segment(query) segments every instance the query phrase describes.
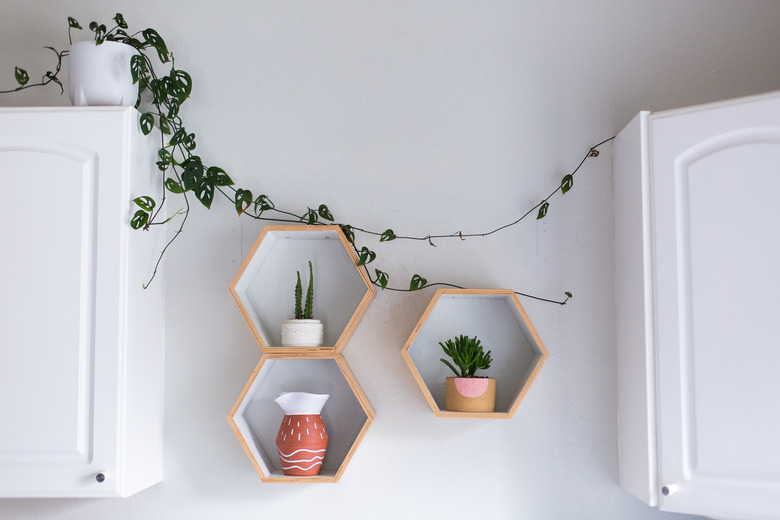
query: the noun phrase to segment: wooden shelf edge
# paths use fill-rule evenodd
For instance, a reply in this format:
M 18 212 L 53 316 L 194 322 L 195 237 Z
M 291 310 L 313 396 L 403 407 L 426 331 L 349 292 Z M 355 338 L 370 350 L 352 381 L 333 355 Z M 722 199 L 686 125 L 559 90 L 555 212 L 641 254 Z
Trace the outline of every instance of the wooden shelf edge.
M 336 354 L 343 352 L 347 344 L 376 295 L 376 288 L 371 281 L 365 266 L 358 266 L 358 258 L 353 245 L 349 242 L 341 229 L 339 225 L 267 225 L 261 231 L 228 288 L 233 299 L 263 353 L 274 353 L 293 354 L 297 352 L 328 352 Z M 236 288 L 265 238 L 271 232 L 334 232 L 343 246 L 352 263 L 366 287 L 366 292 L 334 345 L 325 347 L 308 347 L 302 348 L 267 345 L 263 340 L 261 332 L 257 329 Z
M 375 411 L 367 396 L 361 386 L 348 364 L 343 354 L 336 354 L 334 359 L 339 367 L 357 399 L 367 416 L 367 420 L 364 425 L 364 429 L 372 422 L 376 415 Z M 361 432 L 353 445 L 359 442 L 363 432 Z
M 436 292 L 420 318 L 402 349 L 402 356 L 416 382 L 434 413 L 437 417 L 454 418 L 474 418 L 507 419 L 512 418 L 530 389 L 549 355 L 547 350 L 514 291 L 510 289 L 474 289 L 440 288 Z M 446 295 L 454 295 L 495 296 L 506 297 L 508 305 L 515 306 L 538 348 L 538 359 L 531 374 L 512 403 L 508 411 L 504 412 L 476 413 L 472 412 L 454 412 L 441 409 L 434 398 L 428 386 L 414 363 L 409 352 L 416 340 L 423 326 L 429 318 L 441 298 Z
M 276 483 L 334 483 L 338 481 L 345 470 L 376 415 L 375 411 L 368 398 L 342 354 L 327 352 L 298 352 L 292 355 L 283 353 L 263 354 L 227 417 L 228 422 L 247 456 L 263 482 Z M 357 400 L 366 417 L 359 432 L 352 442 L 350 449 L 340 463 L 334 474 L 306 477 L 278 475 L 273 472 L 267 475 L 260 465 L 248 443 L 242 434 L 236 422 L 235 417 L 264 365 L 269 360 L 331 360 L 335 362 L 351 391 Z
M 455 412 L 443 410 L 435 410 L 434 412 L 437 417 L 450 418 L 477 418 L 490 419 L 508 419 L 512 417 L 514 413 L 508 412 Z
M 375 296 L 375 291 L 368 290 L 365 294 L 355 312 L 350 319 L 336 343 L 336 344 L 333 348 L 334 353 L 342 353 L 358 326 L 373 300 Z
M 289 483 L 287 484 L 294 483 L 313 484 L 320 483 L 336 483 L 339 479 L 335 476 L 324 476 L 320 475 L 314 476 L 295 476 L 274 475 L 268 476 L 262 479 L 264 483 Z
M 235 411 L 231 411 L 227 418 L 230 425 L 234 433 L 238 439 L 245 453 L 252 464 L 257 474 L 258 474 L 262 481 L 266 481 L 266 476 L 256 460 L 252 452 L 244 438 L 241 434 L 234 419 Z
M 410 347 L 413 342 L 409 342 L 402 351 L 402 355 L 418 386 L 421 390 L 426 400 L 434 413 L 438 413 L 439 409 L 427 385 L 414 364 L 408 352 L 408 347 Z

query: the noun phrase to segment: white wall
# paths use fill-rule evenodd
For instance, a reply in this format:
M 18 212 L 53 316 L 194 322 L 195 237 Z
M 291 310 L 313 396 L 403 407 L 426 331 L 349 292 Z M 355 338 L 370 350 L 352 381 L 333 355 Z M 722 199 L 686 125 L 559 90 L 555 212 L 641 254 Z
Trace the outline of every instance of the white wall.
M 771 1 L 443 1 L 181 1 L 139 0 L 109 7 L 96 0 L 61 2 L 3 0 L 0 21 L 0 88 L 12 86 L 14 64 L 31 71 L 50 64 L 44 45 L 64 46 L 66 17 L 107 20 L 119 9 L 134 28 L 156 27 L 173 49 L 179 66 L 192 73 L 196 87 L 185 116 L 205 161 L 223 166 L 239 184 L 271 196 L 278 205 L 298 210 L 326 202 L 340 220 L 368 228 L 414 234 L 488 230 L 513 220 L 548 194 L 594 143 L 617 133 L 639 109 L 657 110 L 779 89 L 780 3 Z M 167 309 L 165 482 L 124 500 L 0 500 L 0 518 L 28 519 L 97 518 L 131 519 L 296 518 L 286 508 L 317 508 L 317 518 L 457 518 L 480 512 L 484 518 L 571 519 L 675 518 L 642 505 L 617 486 L 616 416 L 610 149 L 585 164 L 571 193 L 553 198 L 547 219 L 527 222 L 487 239 L 440 241 L 437 249 L 421 243 L 376 244 L 378 264 L 400 286 L 416 271 L 430 279 L 479 288 L 509 288 L 553 298 L 571 290 L 576 297 L 565 307 L 522 300 L 551 355 L 525 402 L 511 421 L 435 419 L 399 353 L 434 291 L 379 294 L 344 353 L 378 414 L 340 482 L 334 485 L 282 485 L 261 483 L 224 418 L 261 355 L 226 289 L 262 225 L 237 217 L 227 201 L 218 201 L 210 212 L 198 208 L 168 258 Z M 0 106 L 68 103 L 52 90 L 0 97 Z

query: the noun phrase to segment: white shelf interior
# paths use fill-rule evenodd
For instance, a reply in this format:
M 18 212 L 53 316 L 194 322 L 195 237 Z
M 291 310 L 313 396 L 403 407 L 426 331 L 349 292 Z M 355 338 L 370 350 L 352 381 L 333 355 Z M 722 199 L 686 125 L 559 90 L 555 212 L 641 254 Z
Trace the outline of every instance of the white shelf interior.
M 508 295 L 478 294 L 442 294 L 407 351 L 431 395 L 441 411 L 445 411 L 445 378 L 456 375 L 439 360 L 443 358 L 449 359 L 438 343 L 460 335 L 471 337 L 478 336 L 485 351 L 490 350 L 493 361 L 490 369 L 476 372 L 479 375 L 496 378 L 496 403 L 495 412 L 508 413 L 532 375 L 535 368 L 543 359 L 543 354 L 521 314 Z
M 248 448 L 265 475 L 272 477 L 284 477 L 280 464 L 275 443 L 277 434 L 285 413 L 272 399 L 281 392 L 294 391 L 317 393 L 326 393 L 330 395 L 321 413 L 328 434 L 329 442 L 320 477 L 335 476 L 355 443 L 369 418 L 337 363 L 334 359 L 279 358 L 267 358 L 236 411 L 233 419 Z
M 308 261 L 312 261 L 314 276 L 314 318 L 322 321 L 324 328 L 324 348 L 334 348 L 370 289 L 359 272 L 353 260 L 335 230 L 276 230 L 268 231 L 235 285 L 235 292 L 255 330 L 266 347 L 281 347 L 281 327 L 283 322 L 294 317 L 294 291 L 296 284 L 296 271 L 300 271 L 304 302 L 309 276 Z

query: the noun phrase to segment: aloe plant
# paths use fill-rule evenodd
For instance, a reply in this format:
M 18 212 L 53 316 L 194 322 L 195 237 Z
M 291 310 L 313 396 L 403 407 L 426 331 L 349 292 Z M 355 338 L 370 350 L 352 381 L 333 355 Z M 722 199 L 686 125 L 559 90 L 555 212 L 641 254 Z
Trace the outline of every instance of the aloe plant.
M 455 366 L 447 360 L 443 358 L 440 360 L 455 373 L 456 377 L 482 377 L 474 375 L 477 370 L 486 370 L 490 367 L 492 360 L 491 355 L 491 351 L 484 352 L 481 342 L 476 337 L 472 338 L 462 335 L 448 340 L 444 343 L 439 343 L 443 350 L 452 360 Z M 454 367 L 457 366 L 459 370 Z
M 297 283 L 295 289 L 295 319 L 313 319 L 314 280 L 312 262 L 308 261 L 310 277 L 306 295 L 305 307 L 302 304 L 302 285 L 300 271 L 297 271 Z

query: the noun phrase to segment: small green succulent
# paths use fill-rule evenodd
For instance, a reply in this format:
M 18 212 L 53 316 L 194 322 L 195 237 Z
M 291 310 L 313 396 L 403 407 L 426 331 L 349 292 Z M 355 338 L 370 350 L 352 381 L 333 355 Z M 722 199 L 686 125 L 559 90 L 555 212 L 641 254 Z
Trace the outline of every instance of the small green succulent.
M 313 319 L 313 310 L 314 282 L 312 262 L 308 261 L 310 274 L 308 287 L 306 297 L 305 308 L 302 304 L 302 285 L 300 271 L 297 271 L 297 283 L 295 289 L 295 319 Z
M 476 370 L 487 370 L 492 362 L 491 351 L 484 352 L 480 341 L 476 337 L 472 338 L 462 335 L 453 339 L 449 339 L 444 343 L 439 343 L 443 350 L 453 361 L 455 366 L 443 357 L 441 361 L 451 369 L 458 377 L 475 377 Z M 461 370 L 456 370 L 455 365 Z

